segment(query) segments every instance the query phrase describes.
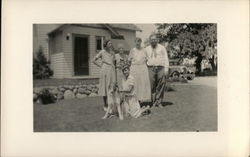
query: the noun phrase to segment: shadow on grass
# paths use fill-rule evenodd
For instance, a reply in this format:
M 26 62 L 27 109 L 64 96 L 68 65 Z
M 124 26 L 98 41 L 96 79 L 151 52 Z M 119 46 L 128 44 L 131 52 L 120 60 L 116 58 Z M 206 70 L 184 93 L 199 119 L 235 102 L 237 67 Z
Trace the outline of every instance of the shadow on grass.
M 166 86 L 165 89 L 165 91 L 170 92 L 175 91 L 175 89 L 171 86 Z
M 171 102 L 162 102 L 162 105 L 163 107 L 173 105 L 173 103 Z
M 148 106 L 152 107 L 152 103 L 150 102 L 143 102 L 139 105 L 144 106 Z M 162 106 L 164 107 L 166 106 L 175 105 L 171 102 L 162 102 Z

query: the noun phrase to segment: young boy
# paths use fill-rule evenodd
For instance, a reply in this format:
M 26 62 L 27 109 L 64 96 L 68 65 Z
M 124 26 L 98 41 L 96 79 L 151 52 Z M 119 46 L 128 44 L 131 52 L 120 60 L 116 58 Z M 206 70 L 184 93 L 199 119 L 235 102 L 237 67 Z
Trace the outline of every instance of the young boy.
M 124 77 L 122 80 L 122 89 L 120 89 L 120 92 L 122 96 L 122 105 L 121 105 L 125 110 L 126 114 L 131 116 L 135 118 L 137 118 L 141 116 L 143 112 L 147 111 L 149 108 L 149 106 L 141 108 L 138 100 L 136 94 L 136 85 L 134 77 L 130 75 L 130 71 L 129 66 L 130 65 L 127 64 L 123 65 L 122 70 Z

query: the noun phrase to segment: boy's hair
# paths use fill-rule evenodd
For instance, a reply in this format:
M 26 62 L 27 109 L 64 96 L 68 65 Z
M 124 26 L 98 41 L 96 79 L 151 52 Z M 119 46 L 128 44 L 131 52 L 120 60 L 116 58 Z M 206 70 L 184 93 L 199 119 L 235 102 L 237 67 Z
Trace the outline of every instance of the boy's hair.
M 126 69 L 129 70 L 130 70 L 130 66 L 126 66 L 122 67 L 122 71 L 123 73 Z
M 130 61 L 126 60 L 122 60 L 124 61 L 121 61 L 121 68 L 123 72 L 125 69 L 128 69 L 129 71 L 130 67 Z

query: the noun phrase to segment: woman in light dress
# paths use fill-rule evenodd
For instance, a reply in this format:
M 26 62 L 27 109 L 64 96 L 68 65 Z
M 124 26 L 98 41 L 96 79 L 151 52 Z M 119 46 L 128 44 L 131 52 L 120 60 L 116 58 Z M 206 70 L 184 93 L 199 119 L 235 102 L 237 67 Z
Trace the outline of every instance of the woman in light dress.
M 106 111 L 108 106 L 107 97 L 109 88 L 111 87 L 115 80 L 115 68 L 114 66 L 115 54 L 112 50 L 112 44 L 110 40 L 108 40 L 104 42 L 104 49 L 99 52 L 95 57 L 92 62 L 102 69 L 100 71 L 99 85 L 99 89 L 98 94 L 101 96 L 103 96 L 104 106 L 104 111 Z M 97 61 L 100 59 L 101 60 L 101 64 L 100 65 Z
M 135 42 L 136 46 L 136 47 L 131 50 L 129 55 L 129 59 L 131 62 L 130 72 L 131 74 L 135 79 L 136 84 L 137 84 L 136 88 L 136 92 L 138 100 L 141 102 L 150 101 L 151 99 L 151 90 L 149 77 L 148 70 L 146 63 L 147 58 L 145 49 L 142 47 L 141 46 L 141 42 L 142 42 L 141 38 L 136 38 Z
M 118 88 L 122 88 L 121 87 L 122 78 L 124 77 L 122 72 L 121 65 L 123 63 L 128 61 L 128 56 L 129 55 L 125 54 L 124 49 L 124 45 L 120 43 L 119 45 L 118 43 L 118 52 L 119 53 L 115 54 L 116 66 L 117 76 L 117 80 Z
M 132 75 L 130 75 L 129 65 L 124 64 L 126 65 L 122 66 L 122 71 L 124 76 L 122 80 L 122 87 L 120 90 L 120 92 L 122 96 L 122 107 L 124 108 L 126 115 L 130 115 L 132 117 L 137 118 L 141 116 L 146 110 L 147 112 L 150 107 L 149 106 L 143 107 L 141 107 L 137 98 L 136 91 L 137 87 L 135 79 Z

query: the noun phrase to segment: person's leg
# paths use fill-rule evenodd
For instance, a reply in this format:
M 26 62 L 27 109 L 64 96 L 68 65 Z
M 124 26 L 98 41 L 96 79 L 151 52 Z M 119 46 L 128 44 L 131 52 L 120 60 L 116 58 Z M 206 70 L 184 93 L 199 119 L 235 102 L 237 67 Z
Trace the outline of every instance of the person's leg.
M 159 106 L 163 105 L 161 104 L 163 100 L 164 95 L 165 87 L 166 82 L 165 69 L 164 67 L 160 67 L 159 69 L 158 67 L 157 74 L 157 78 L 156 83 L 157 81 L 156 90 L 156 105 L 161 105 Z
M 128 102 L 126 99 L 124 99 L 122 105 L 125 111 L 125 115 L 126 117 L 130 116 L 130 112 Z
M 155 76 L 156 78 L 154 67 L 150 67 L 148 68 L 149 74 L 150 83 L 151 89 L 151 97 L 152 105 L 154 105 L 155 101 L 155 97 L 156 83 Z
M 139 99 L 138 101 L 141 108 L 142 107 L 142 103 Z
M 118 112 L 119 119 L 122 120 L 123 120 L 123 115 L 121 107 L 121 106 L 120 102 L 119 104 L 116 103 L 117 108 Z
M 104 108 L 108 108 L 107 97 L 108 96 L 103 96 Z
M 151 107 L 147 106 L 142 108 L 136 113 L 135 118 L 141 117 L 140 116 Z
M 108 105 L 107 100 L 107 96 L 103 96 L 103 99 L 105 103 L 103 104 L 107 103 L 107 107 L 104 106 L 105 114 L 102 118 L 103 119 L 105 119 L 109 117 L 112 109 L 111 108 L 111 104 L 109 103 Z

